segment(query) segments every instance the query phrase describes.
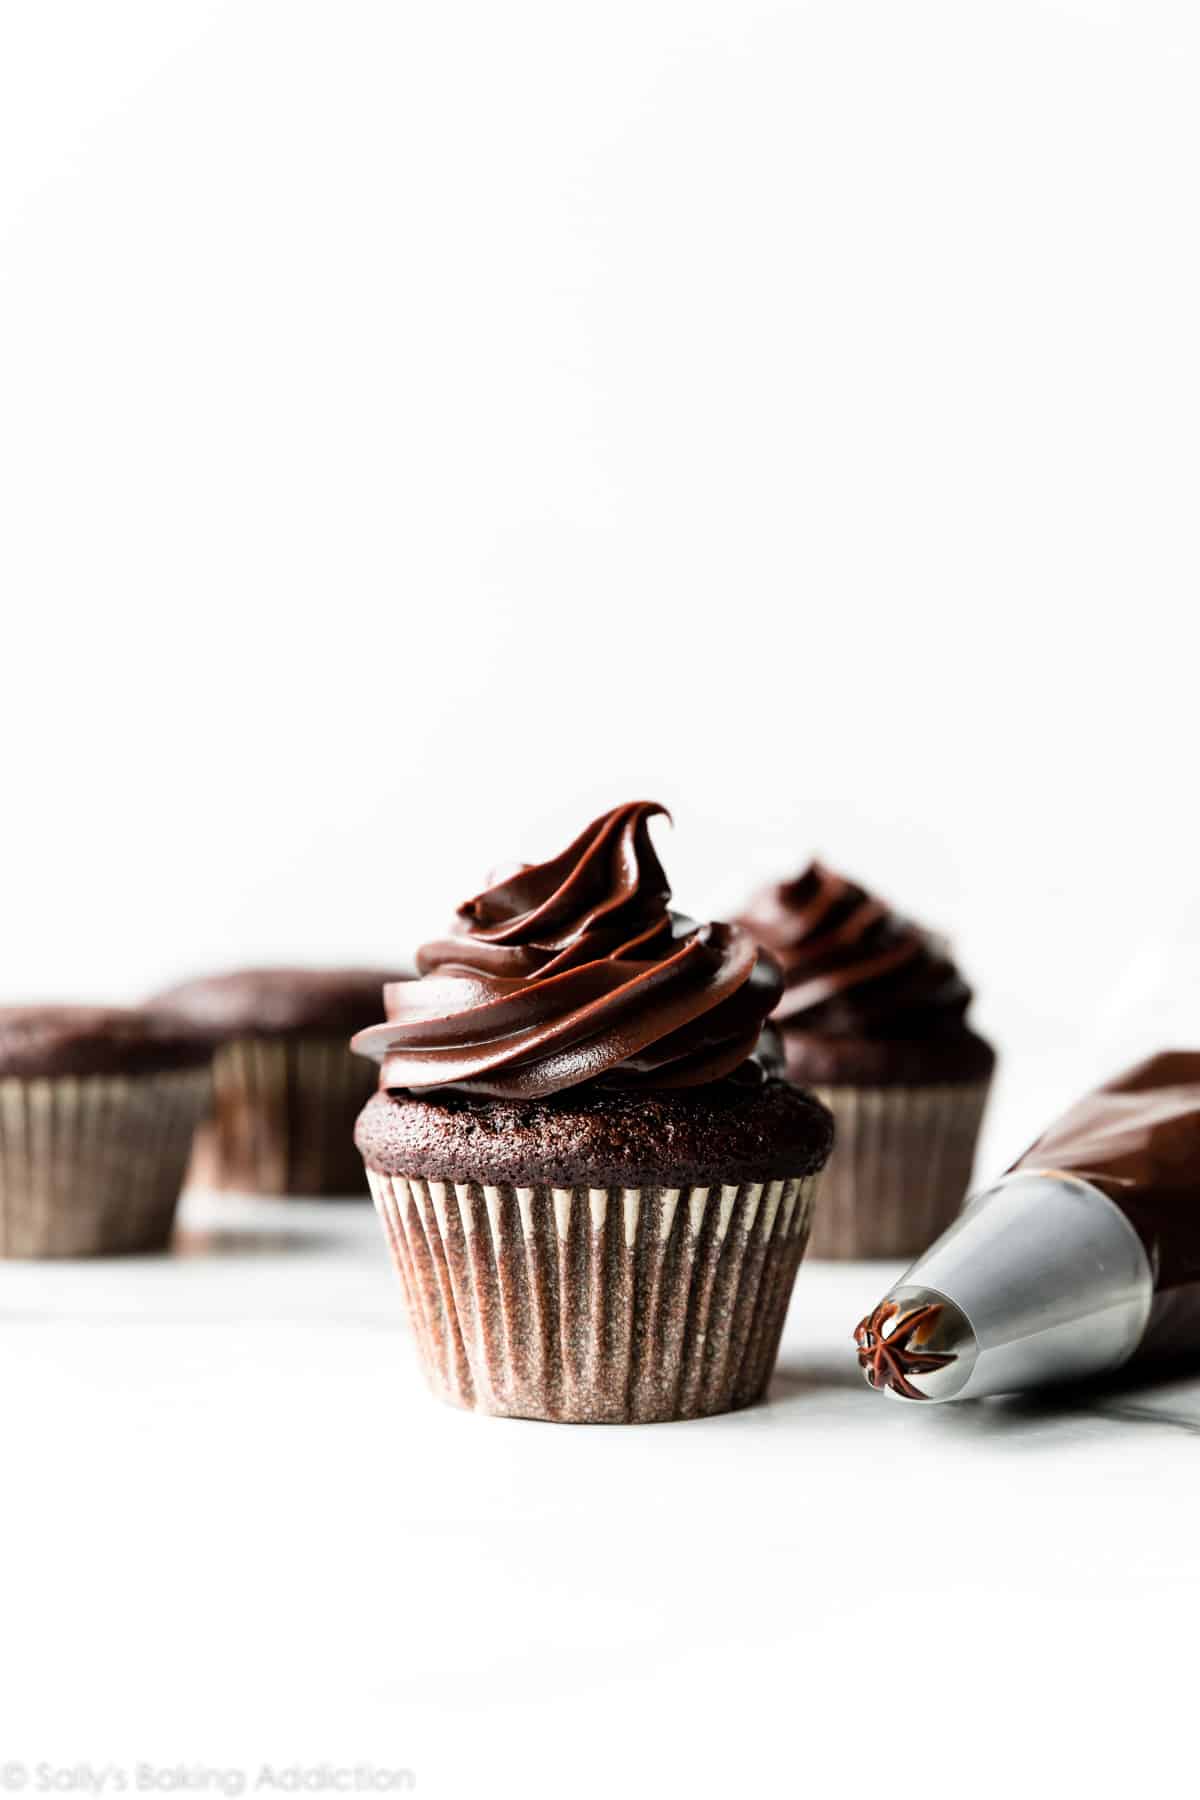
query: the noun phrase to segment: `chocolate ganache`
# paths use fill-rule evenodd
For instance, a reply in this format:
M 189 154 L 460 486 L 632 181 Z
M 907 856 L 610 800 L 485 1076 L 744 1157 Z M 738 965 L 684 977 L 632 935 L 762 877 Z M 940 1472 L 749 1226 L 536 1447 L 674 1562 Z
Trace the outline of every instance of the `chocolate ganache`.
M 1049 1170 L 1079 1177 L 1106 1195 L 1128 1219 L 1144 1247 L 1152 1274 L 1154 1295 L 1146 1331 L 1137 1352 L 1138 1357 L 1200 1352 L 1200 1051 L 1160 1052 L 1086 1096 L 1043 1133 L 1009 1171 Z
M 897 913 L 855 883 L 814 862 L 796 879 L 764 888 L 754 896 L 740 921 L 782 966 L 785 987 L 773 1019 L 781 1034 L 788 1078 L 802 1085 L 876 1086 L 977 1083 L 988 1079 L 995 1060 L 991 1047 L 970 1029 L 965 1017 L 972 995 L 940 940 Z
M 779 972 L 739 925 L 697 923 L 669 909 L 670 888 L 649 837 L 649 820 L 666 809 L 652 802 L 634 802 L 616 808 L 594 821 L 562 854 L 546 863 L 524 866 L 459 907 L 450 936 L 425 944 L 417 954 L 419 979 L 384 986 L 386 1022 L 356 1034 L 352 1048 L 382 1064 L 382 1085 L 389 1090 L 460 1089 L 474 1095 L 529 1101 L 592 1081 L 619 1088 L 690 1089 L 731 1076 L 761 1080 L 763 1025 L 782 993 Z
M 752 900 L 742 921 L 782 966 L 785 988 L 774 1016 L 779 1025 L 832 1035 L 861 1031 L 883 1036 L 910 1037 L 961 1024 L 972 994 L 937 939 L 897 914 L 856 884 L 814 861 L 797 879 L 763 888 Z

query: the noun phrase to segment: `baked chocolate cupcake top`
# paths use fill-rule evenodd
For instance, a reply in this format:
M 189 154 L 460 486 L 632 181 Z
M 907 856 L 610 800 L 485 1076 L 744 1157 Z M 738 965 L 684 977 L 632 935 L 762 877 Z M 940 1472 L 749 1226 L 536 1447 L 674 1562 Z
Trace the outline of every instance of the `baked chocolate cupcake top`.
M 378 1017 L 379 995 L 384 984 L 406 979 L 399 970 L 349 969 L 273 968 L 243 970 L 191 980 L 156 995 L 148 1004 L 187 1019 L 221 1039 L 251 1036 L 347 1035 L 360 1029 Z
M 727 1077 L 758 1083 L 763 1075 L 760 1035 L 781 991 L 779 973 L 741 927 L 720 923 L 700 925 L 669 909 L 670 888 L 649 836 L 649 820 L 666 810 L 655 803 L 636 801 L 597 818 L 558 858 L 524 867 L 460 906 L 450 935 L 423 945 L 416 957 L 420 980 L 385 986 L 386 1022 L 356 1035 L 354 1049 L 381 1062 L 383 1086 L 390 1090 L 460 1089 L 471 1095 L 530 1101 L 587 1083 L 660 1091 L 706 1086 Z
M 456 1182 L 482 1179 L 490 1183 L 610 1186 L 687 1186 L 710 1182 L 717 1170 L 724 1181 L 758 1181 L 804 1177 L 822 1168 L 833 1140 L 833 1116 L 818 1099 L 785 1081 L 769 1078 L 750 1086 L 736 1081 L 662 1092 L 591 1085 L 536 1100 L 513 1101 L 446 1091 L 431 1096 L 381 1092 L 372 1097 L 358 1117 L 354 1138 L 369 1168 L 383 1174 Z
M 27 1079 L 63 1076 L 151 1073 L 203 1065 L 212 1059 L 212 1037 L 175 1018 L 148 1009 L 45 1005 L 0 1007 L 0 1076 Z
M 815 861 L 794 880 L 764 887 L 751 901 L 741 921 L 782 966 L 785 989 L 772 1017 L 783 1033 L 789 1072 L 796 1080 L 967 1078 L 991 1068 L 992 1052 L 968 1028 L 965 1017 L 972 995 L 942 941 L 892 910 L 860 886 Z

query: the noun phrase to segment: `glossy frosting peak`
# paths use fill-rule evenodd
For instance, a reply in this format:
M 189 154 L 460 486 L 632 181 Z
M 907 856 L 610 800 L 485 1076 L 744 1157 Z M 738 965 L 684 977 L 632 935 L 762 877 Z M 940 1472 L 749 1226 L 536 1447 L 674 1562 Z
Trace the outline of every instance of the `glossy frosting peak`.
M 742 922 L 782 966 L 785 990 L 773 1017 L 784 1029 L 833 1035 L 865 1032 L 880 1037 L 919 1037 L 961 1028 L 971 994 L 940 942 L 852 882 L 814 861 L 797 879 L 763 888 L 749 904 Z
M 422 946 L 416 959 L 421 979 L 384 987 L 387 1022 L 357 1034 L 353 1048 L 381 1062 L 383 1085 L 393 1089 L 459 1088 L 481 1095 L 530 1100 L 597 1079 L 611 1085 L 667 1089 L 699 1086 L 739 1071 L 751 1072 L 763 1024 L 781 994 L 778 973 L 741 927 L 719 923 L 699 925 L 669 909 L 670 888 L 649 836 L 649 820 L 666 810 L 650 801 L 617 807 L 593 822 L 562 854 L 543 864 L 523 866 L 459 907 L 450 935 Z

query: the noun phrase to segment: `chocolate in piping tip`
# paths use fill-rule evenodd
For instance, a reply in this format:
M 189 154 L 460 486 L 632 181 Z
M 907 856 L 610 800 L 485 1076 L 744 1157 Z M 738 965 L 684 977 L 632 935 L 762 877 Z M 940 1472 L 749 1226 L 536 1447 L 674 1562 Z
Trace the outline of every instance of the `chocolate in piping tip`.
M 918 1346 L 927 1340 L 943 1309 L 937 1301 L 902 1311 L 897 1301 L 883 1301 L 856 1327 L 855 1334 L 859 1364 L 869 1385 L 914 1400 L 926 1400 L 928 1396 L 913 1386 L 909 1377 L 939 1370 L 955 1360 L 954 1355 L 922 1352 Z
M 901 1288 L 894 1290 L 860 1322 L 853 1333 L 860 1368 L 868 1385 L 893 1397 L 916 1402 L 953 1398 L 965 1384 L 977 1355 L 976 1337 L 964 1313 L 946 1296 L 924 1288 Z

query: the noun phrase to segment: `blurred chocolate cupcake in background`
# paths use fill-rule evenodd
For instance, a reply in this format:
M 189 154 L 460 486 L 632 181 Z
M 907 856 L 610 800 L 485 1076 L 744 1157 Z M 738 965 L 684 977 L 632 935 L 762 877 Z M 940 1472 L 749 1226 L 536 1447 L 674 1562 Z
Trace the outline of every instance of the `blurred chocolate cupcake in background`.
M 774 1362 L 834 1125 L 825 1106 L 780 1078 L 764 1022 L 780 995 L 779 973 L 744 930 L 723 923 L 697 924 L 669 908 L 670 889 L 650 838 L 649 822 L 663 808 L 639 801 L 595 819 L 558 857 L 517 870 L 460 906 L 450 932 L 418 951 L 419 980 L 386 986 L 383 1021 L 355 1038 L 356 1049 L 382 1064 L 381 1087 L 363 1110 L 356 1133 L 430 1383 L 439 1396 L 481 1413 L 570 1422 L 640 1422 L 693 1418 L 747 1405 L 763 1396 Z
M 810 1255 L 829 1258 L 911 1257 L 927 1247 L 954 1218 L 968 1190 L 979 1129 L 995 1061 L 993 1049 L 965 1023 L 971 995 L 942 941 L 899 915 L 858 885 L 815 862 L 796 879 L 762 888 L 751 900 L 741 921 L 783 968 L 784 992 L 772 1016 L 782 1038 L 788 1077 L 818 1092 L 834 1112 L 837 1136 L 813 1229 Z
M 372 1069 L 348 1050 L 348 1037 L 377 1018 L 381 986 L 405 975 L 394 970 L 271 968 L 237 971 L 193 980 L 163 992 L 150 1002 L 216 1037 L 212 1113 L 199 1127 L 190 1178 L 195 1185 L 267 1195 L 367 1197 L 362 1167 L 353 1142 L 354 1119 L 376 1084 Z
M 76 1257 L 160 1250 L 169 1241 L 196 1125 L 209 1103 L 212 1042 L 181 1021 L 139 1009 L 68 1006 L 0 1007 L 0 1255 L 7 1257 Z

